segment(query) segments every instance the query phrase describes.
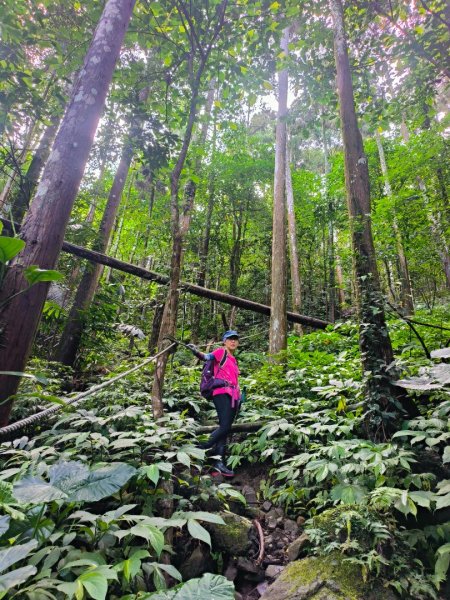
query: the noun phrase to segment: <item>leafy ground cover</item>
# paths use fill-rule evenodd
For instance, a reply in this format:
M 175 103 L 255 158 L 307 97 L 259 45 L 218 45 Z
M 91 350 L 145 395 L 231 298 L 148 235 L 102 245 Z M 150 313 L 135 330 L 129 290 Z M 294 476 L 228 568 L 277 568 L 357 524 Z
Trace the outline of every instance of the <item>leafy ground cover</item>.
M 234 585 L 221 576 L 221 556 L 212 547 L 216 573 L 205 574 L 201 579 L 181 583 L 180 558 L 182 547 L 212 544 L 207 525 L 224 523 L 218 511 L 245 500 L 231 484 L 217 483 L 208 475 L 204 452 L 196 447 L 196 425 L 214 415 L 197 391 L 200 367 L 180 349 L 168 374 L 167 415 L 155 424 L 149 406 L 150 373 L 137 373 L 92 397 L 76 410 L 61 414 L 54 423 L 1 446 L 0 505 L 0 597 L 37 599 L 70 598 L 155 599 L 234 598 Z M 364 580 L 376 578 L 405 598 L 437 599 L 444 589 L 450 558 L 450 451 L 450 397 L 445 382 L 424 390 L 411 390 L 420 408 L 421 416 L 403 423 L 391 439 L 377 442 L 366 439 L 363 378 L 360 372 L 356 327 L 346 322 L 331 330 L 290 338 L 286 370 L 267 363 L 263 355 L 253 351 L 239 357 L 249 397 L 239 419 L 264 423 L 257 433 L 233 436 L 228 462 L 238 470 L 253 462 L 264 466 L 266 475 L 258 492 L 260 501 L 268 500 L 281 507 L 293 518 L 303 517 L 309 542 L 301 552 L 314 556 L 337 552 L 360 567 Z M 57 372 L 34 361 L 31 378 L 26 379 L 17 411 L 20 416 L 44 403 L 43 396 L 60 394 L 66 387 L 70 372 Z M 403 321 L 393 321 L 390 327 L 403 377 L 419 376 L 437 364 L 425 356 L 422 344 Z M 417 325 L 424 344 L 431 350 L 446 346 L 448 331 Z M 431 314 L 419 311 L 415 319 L 448 328 L 445 306 Z M 212 498 L 217 508 L 207 510 Z

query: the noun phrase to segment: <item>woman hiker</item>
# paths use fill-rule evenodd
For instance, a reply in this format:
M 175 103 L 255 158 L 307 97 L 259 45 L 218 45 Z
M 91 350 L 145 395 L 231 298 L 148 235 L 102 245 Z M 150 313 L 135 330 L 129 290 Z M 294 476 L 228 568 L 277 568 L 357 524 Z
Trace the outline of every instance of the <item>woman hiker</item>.
M 214 454 L 221 457 L 214 465 L 215 471 L 227 477 L 233 477 L 234 473 L 224 463 L 227 438 L 234 420 L 238 412 L 241 396 L 238 380 L 239 372 L 237 361 L 234 355 L 239 344 L 239 336 L 236 330 L 228 330 L 222 336 L 223 346 L 210 353 L 202 353 L 192 344 L 187 345 L 196 357 L 205 361 L 214 359 L 214 378 L 222 380 L 224 385 L 213 390 L 212 397 L 217 413 L 220 426 L 212 433 L 207 442 L 199 444 L 199 448 L 206 449 L 214 448 Z M 227 353 L 224 361 L 225 352 Z

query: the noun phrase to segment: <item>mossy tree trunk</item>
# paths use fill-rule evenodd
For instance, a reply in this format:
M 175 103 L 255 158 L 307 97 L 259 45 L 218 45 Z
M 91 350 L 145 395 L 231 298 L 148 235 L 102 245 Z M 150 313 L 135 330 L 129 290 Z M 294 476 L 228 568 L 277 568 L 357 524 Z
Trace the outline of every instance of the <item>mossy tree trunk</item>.
M 349 216 L 353 251 L 353 261 L 359 321 L 359 342 L 363 370 L 366 376 L 366 409 L 368 429 L 372 437 L 385 437 L 391 429 L 399 424 L 401 417 L 396 405 L 401 396 L 392 385 L 390 372 L 394 359 L 391 342 L 386 323 L 384 309 L 371 226 L 371 208 L 368 165 L 363 146 L 362 138 L 357 121 L 344 20 L 343 6 L 341 0 L 330 0 L 330 6 L 334 28 L 334 46 L 341 125 L 344 149 L 347 204 Z M 408 398 L 403 398 L 406 409 Z M 414 407 L 408 404 L 408 408 L 412 411 Z

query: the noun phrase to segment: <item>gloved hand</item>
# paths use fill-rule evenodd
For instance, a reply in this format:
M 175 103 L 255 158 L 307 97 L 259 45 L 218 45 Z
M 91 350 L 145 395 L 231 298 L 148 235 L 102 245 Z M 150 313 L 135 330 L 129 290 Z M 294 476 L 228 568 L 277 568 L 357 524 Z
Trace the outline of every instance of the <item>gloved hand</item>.
M 187 348 L 189 348 L 196 357 L 200 359 L 203 359 L 204 357 L 203 353 L 193 344 L 191 343 L 192 344 L 187 344 Z

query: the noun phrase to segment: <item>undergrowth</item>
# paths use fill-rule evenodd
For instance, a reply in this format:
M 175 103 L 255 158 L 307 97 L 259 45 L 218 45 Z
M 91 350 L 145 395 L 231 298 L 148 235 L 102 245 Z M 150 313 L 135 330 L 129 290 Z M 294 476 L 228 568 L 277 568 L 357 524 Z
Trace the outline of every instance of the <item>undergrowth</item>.
M 168 372 L 165 402 L 169 411 L 156 426 L 150 411 L 151 372 L 138 372 L 95 395 L 76 410 L 62 414 L 50 427 L 1 446 L 0 505 L 0 597 L 38 599 L 51 598 L 170 598 L 159 591 L 180 579 L 178 554 L 182 546 L 212 542 L 204 523 L 221 523 L 220 515 L 203 510 L 210 497 L 218 498 L 225 508 L 233 501 L 245 501 L 230 484 L 215 485 L 204 469 L 204 453 L 196 447 L 195 423 L 214 420 L 214 411 L 198 393 L 199 367 L 184 350 L 179 350 Z M 258 496 L 283 507 L 293 517 L 304 516 L 309 540 L 308 553 L 322 555 L 337 551 L 360 568 L 365 581 L 376 577 L 404 598 L 437 599 L 450 562 L 450 523 L 446 519 L 450 502 L 449 391 L 444 382 L 412 392 L 422 415 L 404 423 L 392 439 L 377 443 L 366 439 L 364 423 L 364 384 L 360 368 L 356 326 L 345 322 L 331 330 L 290 338 L 286 369 L 268 364 L 260 353 L 243 351 L 238 358 L 249 396 L 239 418 L 247 422 L 262 422 L 257 433 L 233 436 L 228 463 L 237 470 L 247 463 L 262 463 L 268 468 Z M 16 418 L 45 405 L 45 395 L 59 395 L 66 390 L 69 373 L 36 360 L 17 400 Z M 422 345 L 403 321 L 391 321 L 390 329 L 402 377 L 424 375 L 436 364 L 425 357 Z M 233 598 L 233 586 L 220 577 L 210 575 L 195 584 L 205 590 L 203 597 Z M 434 350 L 448 345 L 446 330 L 417 326 L 426 348 Z M 416 320 L 447 327 L 445 307 L 430 314 L 418 311 Z M 129 364 L 122 363 L 117 370 L 124 371 Z M 170 565 L 166 553 L 173 554 Z

